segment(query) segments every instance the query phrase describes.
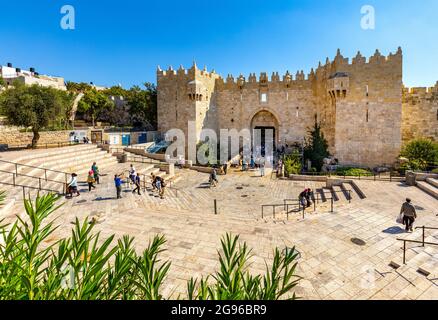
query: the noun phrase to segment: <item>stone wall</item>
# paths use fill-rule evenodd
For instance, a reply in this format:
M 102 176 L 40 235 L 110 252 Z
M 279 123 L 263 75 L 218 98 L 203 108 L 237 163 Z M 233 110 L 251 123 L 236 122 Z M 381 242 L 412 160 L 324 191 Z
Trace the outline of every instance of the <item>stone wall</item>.
M 18 128 L 2 127 L 0 129 L 0 144 L 7 144 L 11 146 L 24 146 L 32 143 L 33 132 L 20 132 Z M 56 143 L 63 142 L 67 142 L 71 140 L 69 135 L 71 131 L 47 131 L 45 132 L 40 132 L 40 138 L 38 142 L 39 145 L 46 144 Z
M 414 136 L 425 136 L 437 138 L 438 107 L 436 98 L 438 89 L 438 84 L 433 91 L 412 93 L 403 95 L 402 71 L 403 55 L 400 47 L 397 52 L 384 56 L 378 51 L 368 59 L 358 53 L 350 62 L 348 58 L 344 58 L 339 50 L 334 60 L 327 59 L 324 65 L 320 63 L 316 70 L 311 70 L 307 77 L 302 70 L 293 76 L 288 72 L 281 77 L 275 72 L 269 77 L 263 71 L 258 78 L 252 72 L 247 79 L 241 75 L 235 79 L 231 74 L 224 79 L 214 72 L 198 69 L 195 63 L 188 71 L 181 67 L 176 72 L 171 68 L 165 71 L 158 69 L 157 73 L 158 95 L 158 121 L 159 131 L 164 132 L 172 128 L 183 129 L 187 140 L 187 121 L 194 121 L 198 140 L 200 130 L 204 128 L 214 129 L 219 137 L 218 129 L 252 129 L 256 126 L 275 126 L 277 144 L 290 144 L 303 141 L 316 120 L 322 124 L 322 128 L 329 145 L 330 152 L 344 165 L 358 165 L 372 167 L 382 165 L 391 165 L 396 161 L 402 146 L 402 130 L 404 140 Z
M 406 143 L 413 139 L 421 137 L 430 138 L 438 142 L 438 81 L 434 88 L 406 88 L 403 90 L 402 137 L 403 143 Z

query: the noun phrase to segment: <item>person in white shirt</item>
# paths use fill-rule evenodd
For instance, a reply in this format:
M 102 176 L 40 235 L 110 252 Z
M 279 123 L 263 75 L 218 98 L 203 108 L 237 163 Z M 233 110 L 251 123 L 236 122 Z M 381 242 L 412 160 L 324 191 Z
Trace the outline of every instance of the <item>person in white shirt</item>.
M 72 173 L 70 182 L 67 185 L 66 196 L 71 197 L 73 196 L 73 193 L 76 193 L 78 197 L 80 194 L 78 190 L 77 174 L 73 173 Z

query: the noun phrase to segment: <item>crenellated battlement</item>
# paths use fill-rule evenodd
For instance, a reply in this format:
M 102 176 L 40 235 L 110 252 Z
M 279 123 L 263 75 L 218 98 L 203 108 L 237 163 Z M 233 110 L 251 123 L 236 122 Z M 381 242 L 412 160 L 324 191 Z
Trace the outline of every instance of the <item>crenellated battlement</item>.
M 313 80 L 315 76 L 313 68 L 309 74 L 305 74 L 303 70 L 297 71 L 295 75 L 293 75 L 288 71 L 282 75 L 278 72 L 273 72 L 269 75 L 265 72 L 261 72 L 257 77 L 256 73 L 250 73 L 248 77 L 246 77 L 241 74 L 237 77 L 235 77 L 231 74 L 228 74 L 226 78 L 218 77 L 216 83 L 220 86 L 226 86 L 230 88 L 236 87 L 241 89 L 248 85 L 253 86 L 262 86 L 283 85 L 287 87 L 299 84 L 307 83 Z
M 404 87 L 403 90 L 403 97 L 404 101 L 415 100 L 415 101 L 428 100 L 435 99 L 433 100 L 438 100 L 438 80 L 436 84 L 434 87 Z
M 381 66 L 386 64 L 391 65 L 395 63 L 401 63 L 403 54 L 400 46 L 395 53 L 390 53 L 386 56 L 381 54 L 378 48 L 375 52 L 374 55 L 367 58 L 362 55 L 360 51 L 357 52 L 356 56 L 351 59 L 351 63 L 349 58 L 345 58 L 342 54 L 340 49 L 337 50 L 337 53 L 333 60 L 331 60 L 327 57 L 324 66 L 320 61 L 316 73 L 320 73 L 328 69 L 335 67 L 343 66 L 350 67 L 361 65 L 373 65 L 381 67 Z
M 187 69 L 182 65 L 177 69 L 179 70 L 174 70 L 172 66 L 169 66 L 167 70 L 162 70 L 160 66 L 157 66 L 157 78 L 160 79 L 164 77 L 183 76 L 192 76 L 196 74 L 196 75 L 201 76 L 207 78 L 216 78 L 221 77 L 215 72 L 214 68 L 210 73 L 205 65 L 203 69 L 198 69 L 196 62 L 194 62 L 191 68 Z

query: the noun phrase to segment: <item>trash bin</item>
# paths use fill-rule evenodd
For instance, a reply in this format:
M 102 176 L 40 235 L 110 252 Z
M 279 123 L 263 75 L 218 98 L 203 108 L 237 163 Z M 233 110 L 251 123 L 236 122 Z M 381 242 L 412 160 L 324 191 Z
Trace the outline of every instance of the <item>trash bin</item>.
M 122 154 L 120 157 L 120 163 L 126 163 L 128 160 L 127 154 Z

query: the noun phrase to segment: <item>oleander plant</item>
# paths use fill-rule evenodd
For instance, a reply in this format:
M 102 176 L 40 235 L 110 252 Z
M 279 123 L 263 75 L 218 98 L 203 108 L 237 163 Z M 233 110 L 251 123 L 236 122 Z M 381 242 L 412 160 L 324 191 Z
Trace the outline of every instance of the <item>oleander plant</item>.
M 102 240 L 99 232 L 92 232 L 96 222 L 86 220 L 82 222 L 76 219 L 69 236 L 55 241 L 55 233 L 58 228 L 55 224 L 54 212 L 61 206 L 57 204 L 60 197 L 54 194 L 37 195 L 36 200 L 24 199 L 25 216 L 16 218 L 13 224 L 5 224 L 4 220 L 0 221 L 0 300 L 152 300 L 171 299 L 162 295 L 163 286 L 171 267 L 171 261 L 159 259 L 166 241 L 164 236 L 156 235 L 141 254 L 137 254 L 133 245 L 134 237 L 125 236 L 115 241 L 114 235 Z M 227 233 L 221 240 L 222 247 L 218 252 L 220 268 L 215 274 L 199 279 L 190 279 L 187 283 L 187 294 L 176 298 L 194 300 L 259 300 L 298 299 L 292 291 L 301 278 L 296 275 L 297 254 L 294 248 L 285 252 L 275 249 L 272 265 L 266 265 L 266 275 L 251 275 L 249 271 L 251 251 L 246 244 L 239 242 L 239 237 Z M 0 203 L 4 202 L 5 194 L 0 192 Z

